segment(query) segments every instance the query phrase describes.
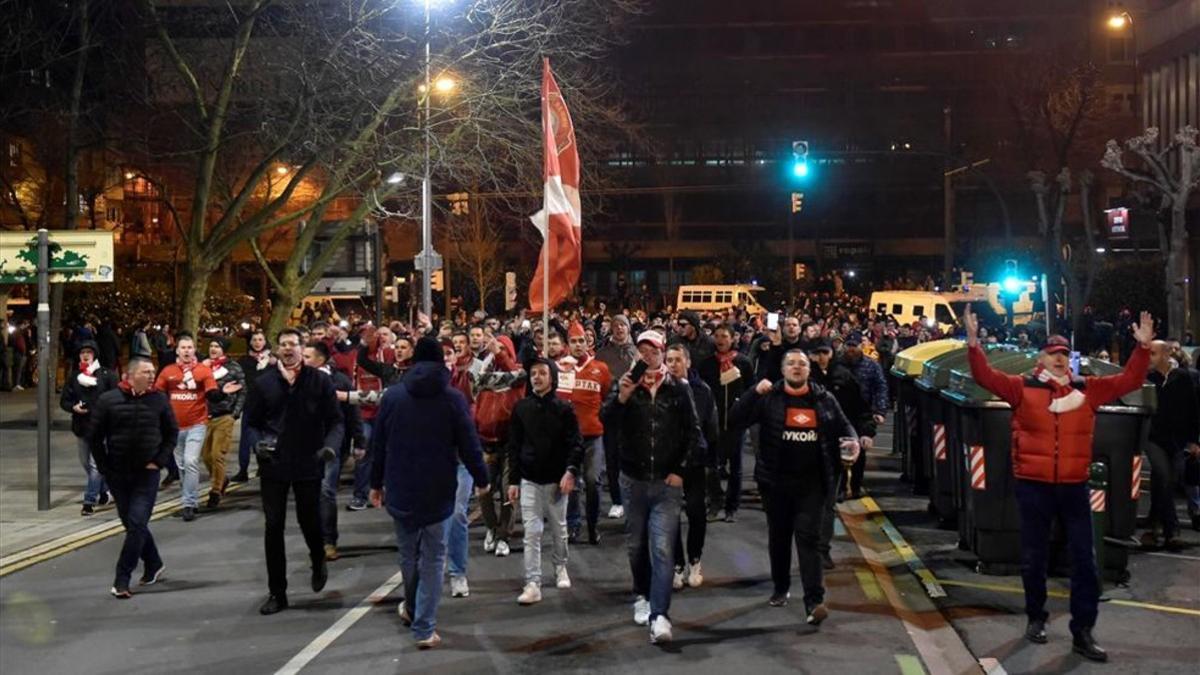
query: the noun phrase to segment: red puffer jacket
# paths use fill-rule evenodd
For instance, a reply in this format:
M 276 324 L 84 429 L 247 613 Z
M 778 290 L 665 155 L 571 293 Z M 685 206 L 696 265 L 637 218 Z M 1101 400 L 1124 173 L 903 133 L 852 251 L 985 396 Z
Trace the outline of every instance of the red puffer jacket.
M 475 399 L 474 416 L 480 440 L 490 444 L 501 444 L 507 441 L 509 427 L 514 407 L 526 394 L 526 380 L 524 372 L 515 361 L 515 355 L 511 341 L 506 335 L 498 338 L 503 348 L 485 368 L 483 373 L 471 376 Z
M 1050 388 L 1034 379 L 1001 373 L 991 368 L 982 349 L 977 346 L 969 349 L 969 361 L 973 378 L 982 386 L 1003 399 L 1013 408 L 1012 428 L 1013 432 L 1012 455 L 1014 475 L 1019 478 L 1049 483 L 1078 483 L 1088 480 L 1088 467 L 1092 460 L 1093 435 L 1096 409 L 1138 388 L 1145 380 L 1149 364 L 1149 349 L 1139 347 L 1135 350 L 1121 374 L 1112 376 L 1080 378 L 1072 384 L 1085 393 L 1085 404 L 1062 414 L 1049 411 L 1052 392 Z

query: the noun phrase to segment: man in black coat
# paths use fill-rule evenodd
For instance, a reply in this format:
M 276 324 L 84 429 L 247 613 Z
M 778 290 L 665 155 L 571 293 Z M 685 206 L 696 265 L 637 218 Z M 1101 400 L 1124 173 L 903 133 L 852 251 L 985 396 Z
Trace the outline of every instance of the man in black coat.
M 818 549 L 821 525 L 837 473 L 842 470 L 842 451 L 851 462 L 859 452 L 857 434 L 832 394 L 809 379 L 810 365 L 804 350 L 795 349 L 785 354 L 782 368 L 783 380 L 775 383 L 765 379 L 740 399 L 731 412 L 732 423 L 744 426 L 760 423 L 760 451 L 755 471 L 768 521 L 768 544 L 774 592 L 768 603 L 775 608 L 786 605 L 789 600 L 791 548 L 794 539 L 798 555 L 808 624 L 817 625 L 829 614 L 824 603 L 823 569 Z
M 312 568 L 311 586 L 314 592 L 322 591 L 328 578 L 319 514 L 320 488 L 326 461 L 335 461 L 343 436 L 343 417 L 338 405 L 332 380 L 315 369 L 302 364 L 301 335 L 297 329 L 286 328 L 279 333 L 276 343 L 279 351 L 277 367 L 260 374 L 249 393 L 245 410 L 247 425 L 257 433 L 259 440 L 255 448 L 261 473 L 261 490 L 265 522 L 264 544 L 268 574 L 269 596 L 260 608 L 262 615 L 273 614 L 288 608 L 284 529 L 289 488 L 295 493 L 297 518 L 309 551 Z
M 688 384 L 692 394 L 701 434 L 684 471 L 684 509 L 688 522 L 686 557 L 682 537 L 682 526 L 677 527 L 674 550 L 675 569 L 672 586 L 676 591 L 684 586 L 699 587 L 703 582 L 701 559 L 706 535 L 707 519 L 706 507 L 707 475 L 715 470 L 710 460 L 710 450 L 718 441 L 717 417 L 718 413 L 712 391 L 695 370 L 691 368 L 691 360 L 687 348 L 680 343 L 667 347 L 666 362 L 668 372 L 671 376 Z
M 1157 396 L 1157 408 L 1151 420 L 1145 451 L 1151 467 L 1151 499 L 1150 518 L 1153 528 L 1143 536 L 1143 546 L 1154 549 L 1178 550 L 1183 547 L 1179 537 L 1180 526 L 1174 497 L 1188 456 L 1200 454 L 1200 410 L 1192 379 L 1184 366 L 1180 367 L 1171 357 L 1170 344 L 1161 340 L 1154 340 L 1150 346 L 1151 370 L 1148 379 L 1155 385 Z
M 709 444 L 708 465 L 719 470 L 728 464 L 728 491 L 722 491 L 720 483 L 720 471 L 712 471 L 709 480 L 709 519 L 716 520 L 723 506 L 726 522 L 735 522 L 741 496 L 742 456 L 746 430 L 728 424 L 728 413 L 738 398 L 757 381 L 754 377 L 754 368 L 749 358 L 737 351 L 734 330 L 726 323 L 714 329 L 715 353 L 704 361 L 694 360 L 700 376 L 709 388 L 715 401 L 719 434 L 716 444 Z
M 321 485 L 320 502 L 320 512 L 326 561 L 333 561 L 339 558 L 337 549 L 338 531 L 337 493 L 342 465 L 355 447 L 365 450 L 366 444 L 359 407 L 350 402 L 349 392 L 355 389 L 350 379 L 343 371 L 332 369 L 330 349 L 327 342 L 312 341 L 303 349 L 305 365 L 320 371 L 331 378 L 343 417 L 344 432 L 337 459 L 325 462 L 325 470 Z
M 100 396 L 92 412 L 89 449 L 113 496 L 126 534 L 117 565 L 111 594 L 121 600 L 132 597 L 130 589 L 131 576 L 140 558 L 143 562 L 142 585 L 151 585 L 159 580 L 165 567 L 148 527 L 159 487 L 159 473 L 173 454 L 178 434 L 178 426 L 166 395 L 153 389 L 156 369 L 148 357 L 136 355 L 128 362 L 125 381 Z
M 852 372 L 843 364 L 835 359 L 832 343 L 825 338 L 812 343 L 809 353 L 811 369 L 810 380 L 820 385 L 836 398 L 844 413 L 856 430 L 875 427 L 871 410 L 866 404 L 859 385 Z M 835 489 L 827 495 L 827 509 L 822 524 L 819 548 L 824 569 L 833 569 L 834 565 L 831 554 L 831 544 L 836 506 L 839 497 L 845 489 L 846 472 L 840 471 L 835 482 Z
M 91 413 L 100 395 L 117 387 L 117 376 L 97 360 L 97 344 L 90 340 L 85 340 L 79 344 L 78 372 L 68 375 L 60 399 L 60 408 L 72 414 L 71 429 L 77 440 L 79 460 L 86 476 L 86 484 L 81 515 L 87 517 L 93 515 L 95 506 L 108 503 L 108 491 L 90 450 Z

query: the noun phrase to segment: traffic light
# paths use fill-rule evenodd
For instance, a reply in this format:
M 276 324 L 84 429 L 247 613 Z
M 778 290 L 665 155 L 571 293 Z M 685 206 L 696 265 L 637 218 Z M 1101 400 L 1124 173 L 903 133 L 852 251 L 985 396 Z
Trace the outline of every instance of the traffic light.
M 803 179 L 807 177 L 809 173 L 808 160 L 809 145 L 807 141 L 802 140 L 792 141 L 792 148 L 793 160 L 792 173 L 795 178 Z
M 799 213 L 802 211 L 804 202 L 804 193 L 800 192 L 793 192 L 791 195 L 791 214 Z
M 444 291 L 444 271 L 440 269 L 432 271 L 431 284 L 431 290 L 438 291 Z
M 451 205 L 451 210 L 454 215 L 465 215 L 469 214 L 469 193 L 454 193 L 446 195 Z
M 1018 296 L 1024 288 L 1024 284 L 1020 276 L 1016 260 L 1008 259 L 1005 262 L 1005 268 L 1001 283 L 1003 289 L 1005 293 L 1011 296 Z

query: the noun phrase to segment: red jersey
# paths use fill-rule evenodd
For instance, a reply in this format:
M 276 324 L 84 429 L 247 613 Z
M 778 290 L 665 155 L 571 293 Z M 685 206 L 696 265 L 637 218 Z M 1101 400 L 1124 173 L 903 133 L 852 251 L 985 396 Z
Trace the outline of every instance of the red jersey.
M 177 363 L 164 367 L 156 379 L 155 388 L 167 394 L 178 425 L 181 430 L 190 428 L 207 422 L 209 418 L 206 397 L 207 392 L 217 388 L 217 384 L 210 368 L 198 362 L 189 368 Z
M 590 355 L 581 363 L 577 363 L 573 357 L 564 357 L 556 363 L 559 370 L 557 392 L 559 396 L 573 403 L 579 423 L 580 431 L 583 436 L 598 436 L 603 434 L 603 426 L 599 417 L 601 406 L 611 387 L 612 379 L 608 366 Z

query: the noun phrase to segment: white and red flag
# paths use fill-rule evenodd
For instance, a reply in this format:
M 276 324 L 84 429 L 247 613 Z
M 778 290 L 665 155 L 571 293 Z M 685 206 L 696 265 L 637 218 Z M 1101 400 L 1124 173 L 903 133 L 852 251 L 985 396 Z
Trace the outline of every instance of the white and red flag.
M 542 210 L 531 216 L 531 220 L 544 237 L 543 247 L 529 293 L 531 311 L 538 312 L 552 308 L 566 298 L 579 279 L 582 267 L 580 180 L 580 164 L 573 123 L 560 90 L 553 77 L 548 59 L 544 59 L 544 68 L 541 97 L 544 150 L 544 202 Z

